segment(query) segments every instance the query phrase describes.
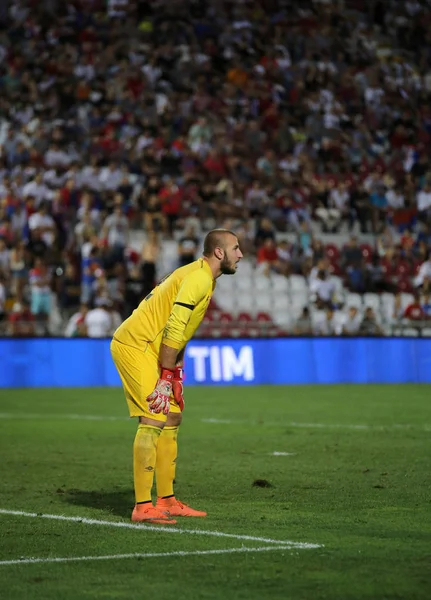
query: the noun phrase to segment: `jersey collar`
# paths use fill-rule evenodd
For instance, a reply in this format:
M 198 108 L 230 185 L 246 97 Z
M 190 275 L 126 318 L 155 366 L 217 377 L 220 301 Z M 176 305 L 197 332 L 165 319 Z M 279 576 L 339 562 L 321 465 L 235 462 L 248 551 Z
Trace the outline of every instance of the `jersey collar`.
M 214 280 L 213 274 L 211 269 L 206 259 L 204 258 L 203 258 L 198 259 L 202 261 L 202 268 L 206 270 L 206 272 L 210 275 L 212 280 Z

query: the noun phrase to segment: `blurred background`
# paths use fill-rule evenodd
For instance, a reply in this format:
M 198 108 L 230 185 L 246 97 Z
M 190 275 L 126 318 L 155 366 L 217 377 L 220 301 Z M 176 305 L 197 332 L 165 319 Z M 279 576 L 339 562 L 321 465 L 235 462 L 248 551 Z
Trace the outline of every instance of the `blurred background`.
M 205 232 L 215 226 L 236 230 L 245 256 L 235 277 L 220 277 L 211 307 L 198 335 L 208 337 L 353 336 L 430 336 L 431 220 L 431 0 L 225 0 L 2 0 L 0 8 L 0 336 L 109 337 L 164 274 L 199 257 Z

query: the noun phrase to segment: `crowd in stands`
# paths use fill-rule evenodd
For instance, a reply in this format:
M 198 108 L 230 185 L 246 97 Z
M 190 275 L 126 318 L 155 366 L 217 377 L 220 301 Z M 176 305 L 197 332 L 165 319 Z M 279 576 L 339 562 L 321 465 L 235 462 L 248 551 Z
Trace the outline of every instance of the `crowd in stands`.
M 380 335 L 371 306 L 363 310 L 337 301 L 333 288 L 335 276 L 351 294 L 393 294 L 394 302 L 404 294 L 414 294 L 414 301 L 398 311 L 406 318 L 429 319 L 431 212 L 431 0 L 94 0 L 8 0 L 0 6 L 0 335 L 108 336 L 165 273 L 156 272 L 162 246 L 173 239 L 178 245 L 177 267 L 196 258 L 205 229 L 228 224 L 238 232 L 242 249 L 258 273 L 270 279 L 275 272 L 288 279 L 302 274 L 309 290 L 307 305 L 287 333 Z M 308 305 L 326 313 L 320 325 L 306 326 L 311 311 Z M 345 324 L 330 325 L 339 310 L 344 311 Z M 130 242 L 137 230 L 144 234 L 138 248 Z

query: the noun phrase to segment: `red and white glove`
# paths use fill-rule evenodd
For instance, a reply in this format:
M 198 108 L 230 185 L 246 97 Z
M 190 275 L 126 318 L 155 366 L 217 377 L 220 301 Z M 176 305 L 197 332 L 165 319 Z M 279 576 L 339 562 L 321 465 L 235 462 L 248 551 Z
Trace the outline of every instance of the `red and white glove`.
M 184 409 L 183 381 L 183 368 L 180 366 L 176 366 L 174 370 L 174 376 L 172 384 L 172 390 L 174 398 L 179 407 L 182 413 Z
M 161 373 L 154 390 L 146 399 L 149 404 L 149 408 L 150 412 L 158 414 L 162 412 L 166 415 L 169 413 L 170 407 L 170 398 L 172 391 L 172 387 L 174 376 L 174 370 L 161 367 Z

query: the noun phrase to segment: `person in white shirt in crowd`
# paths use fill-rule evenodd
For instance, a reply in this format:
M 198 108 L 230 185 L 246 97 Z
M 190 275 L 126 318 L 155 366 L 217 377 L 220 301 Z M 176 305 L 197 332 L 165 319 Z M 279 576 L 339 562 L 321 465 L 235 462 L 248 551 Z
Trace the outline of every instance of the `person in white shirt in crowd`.
M 324 271 L 328 277 L 330 272 L 329 270 L 330 264 L 329 258 L 323 256 L 311 270 L 309 276 L 308 282 L 310 287 L 318 278 L 319 272 Z
M 123 177 L 123 173 L 120 169 L 115 162 L 111 162 L 107 167 L 103 167 L 100 172 L 99 180 L 103 190 L 112 191 L 117 190 L 120 184 Z
M 47 166 L 51 168 L 64 167 L 62 168 L 69 166 L 70 162 L 70 158 L 66 152 L 60 149 L 57 143 L 53 143 L 48 150 L 45 155 L 44 161 Z
M 111 305 L 111 301 L 105 297 L 97 297 L 95 303 L 95 308 L 89 310 L 85 317 L 85 324 L 87 332 L 87 336 L 90 338 L 106 338 L 111 336 L 113 332 L 113 320 L 109 309 Z
M 39 206 L 38 211 L 30 216 L 28 222 L 29 228 L 31 232 L 37 229 L 41 230 L 42 238 L 48 247 L 52 247 L 56 237 L 56 226 L 54 221 L 48 211 L 48 206 L 46 202 L 42 202 Z
M 349 209 L 350 194 L 345 183 L 341 182 L 335 187 L 331 189 L 329 196 L 329 204 L 333 214 L 334 210 L 338 211 L 339 219 L 338 223 L 335 229 L 338 229 L 341 223 L 342 219 L 348 217 Z
M 82 186 L 88 187 L 92 191 L 97 192 L 103 190 L 103 184 L 100 179 L 101 174 L 101 170 L 97 163 L 97 158 L 93 157 L 89 165 L 85 166 L 82 170 Z
M 310 285 L 310 292 L 312 301 L 314 301 L 317 307 L 321 309 L 331 307 L 333 303 L 335 291 L 335 285 L 328 277 L 326 271 L 320 270 L 316 278 Z
M 340 324 L 337 319 L 334 310 L 331 308 L 327 308 L 325 312 L 317 317 L 313 325 L 313 334 L 319 336 L 330 336 L 339 335 L 341 332 Z
M 404 208 L 405 204 L 405 199 L 404 194 L 402 188 L 396 186 L 388 190 L 386 194 L 386 198 L 390 209 L 397 210 Z
M 129 235 L 129 223 L 127 218 L 123 213 L 121 205 L 116 205 L 113 213 L 106 218 L 103 227 L 103 237 L 107 239 L 108 246 L 114 250 L 115 254 L 121 255 L 128 243 Z
M 431 253 L 427 260 L 423 262 L 420 266 L 418 273 L 414 279 L 414 283 L 415 287 L 421 289 L 426 293 L 431 291 Z
M 352 306 L 347 309 L 347 312 L 341 314 L 341 333 L 346 336 L 353 335 L 351 336 L 357 335 L 361 325 L 362 321 L 362 317 L 357 307 Z
M 416 197 L 417 201 L 417 207 L 419 215 L 419 219 L 423 221 L 428 222 L 431 216 L 431 185 L 428 183 L 426 183 L 423 188 L 418 192 Z
M 37 208 L 43 201 L 48 200 L 52 198 L 52 192 L 43 181 L 43 176 L 41 173 L 37 173 L 33 180 L 29 181 L 23 188 L 22 193 L 24 198 L 31 196 L 35 197 L 35 204 Z

